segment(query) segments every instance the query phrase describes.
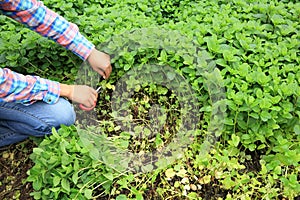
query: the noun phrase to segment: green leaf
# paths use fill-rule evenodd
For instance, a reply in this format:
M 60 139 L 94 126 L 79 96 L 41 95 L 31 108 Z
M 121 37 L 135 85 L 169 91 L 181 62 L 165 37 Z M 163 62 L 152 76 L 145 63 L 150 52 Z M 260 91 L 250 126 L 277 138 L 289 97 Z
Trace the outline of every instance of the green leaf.
M 261 109 L 266 108 L 270 108 L 272 105 L 270 100 L 266 98 L 263 98 L 260 102 L 259 106 L 260 104 L 260 108 L 263 108 Z
M 70 185 L 69 181 L 65 178 L 63 180 L 62 178 L 61 184 L 63 189 L 68 193 L 70 192 Z
M 250 144 L 248 147 L 250 151 L 254 151 L 255 150 L 257 146 L 254 144 Z
M 104 173 L 103 176 L 108 179 L 108 180 L 113 181 L 114 177 L 112 173 Z
M 159 60 L 163 62 L 167 62 L 168 56 L 165 50 L 162 50 L 160 55 Z
M 42 196 L 41 192 L 33 192 L 29 194 L 35 198 L 33 199 L 41 199 L 42 197 Z
M 168 89 L 160 86 L 158 87 L 157 88 L 157 93 L 161 95 L 163 95 L 167 94 L 168 90 Z
M 295 125 L 294 128 L 294 132 L 298 135 L 300 135 L 300 125 Z
M 231 139 L 232 143 L 236 148 L 238 146 L 240 141 L 240 137 L 235 134 L 232 134 Z
M 243 63 L 243 64 L 239 66 L 239 72 L 240 76 L 245 77 L 246 77 L 249 72 L 250 67 L 247 63 Z
M 195 192 L 191 192 L 186 196 L 190 199 L 198 199 L 198 194 Z
M 99 160 L 100 156 L 99 150 L 97 148 L 93 148 L 91 149 L 90 149 L 89 153 L 90 157 L 94 160 Z
M 267 121 L 273 117 L 271 115 L 268 111 L 264 110 L 263 110 L 260 115 L 260 116 L 263 121 Z
M 144 199 L 141 193 L 136 193 L 136 200 L 144 200 Z
M 116 199 L 117 200 L 127 200 L 127 199 L 126 195 L 122 194 L 121 194 L 117 196 Z
M 93 190 L 89 189 L 85 189 L 84 192 L 84 196 L 88 199 L 92 199 L 93 195 L 92 197 Z
M 212 35 L 214 36 L 209 36 L 204 38 L 204 40 L 207 44 L 209 50 L 213 52 L 219 52 L 219 48 L 220 48 L 218 40 L 216 35 Z
M 45 151 L 41 148 L 33 148 L 33 153 L 38 155 L 42 155 L 40 154 L 44 152 Z
M 42 191 L 43 195 L 49 196 L 48 195 L 50 194 L 50 190 L 48 189 L 43 189 Z
M 127 64 L 126 63 L 123 67 L 125 71 L 128 71 L 131 67 L 131 65 Z
M 90 140 L 86 137 L 84 136 L 82 136 L 81 135 L 80 140 L 85 148 L 90 149 L 92 149 L 94 146 Z M 84 132 L 83 135 L 85 134 Z
M 74 173 L 73 172 L 72 179 L 73 183 L 76 185 L 78 182 L 79 177 L 78 176 L 78 171 Z
M 282 171 L 280 170 L 282 170 L 281 167 L 282 166 L 276 166 L 274 170 L 274 173 L 278 175 L 282 173 Z
M 172 169 L 174 168 L 170 168 L 166 170 L 165 173 L 166 177 L 169 178 L 173 178 L 176 174 L 174 170 Z
M 60 184 L 61 178 L 59 176 L 55 176 L 53 179 L 53 186 L 55 187 Z
M 55 187 L 57 188 L 49 188 L 49 190 L 55 193 L 59 193 L 59 192 L 61 188 L 59 187 Z
M 175 78 L 176 74 L 175 72 L 167 72 L 167 77 L 169 80 L 173 80 Z
M 32 183 L 33 189 L 37 191 L 41 189 L 42 187 L 42 182 L 41 178 L 39 178 Z

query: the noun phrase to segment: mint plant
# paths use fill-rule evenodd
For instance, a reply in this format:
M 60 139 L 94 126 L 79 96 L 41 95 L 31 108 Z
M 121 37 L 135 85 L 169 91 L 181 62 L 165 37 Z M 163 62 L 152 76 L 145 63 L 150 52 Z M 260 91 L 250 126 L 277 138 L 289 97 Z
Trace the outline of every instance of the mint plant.
M 34 189 L 33 197 L 37 199 L 90 199 L 94 198 L 135 199 L 160 198 L 199 199 L 214 195 L 226 199 L 251 199 L 255 198 L 270 199 L 280 198 L 291 199 L 299 197 L 299 152 L 300 146 L 299 111 L 299 22 L 300 4 L 296 1 L 243 1 L 239 0 L 223 1 L 171 1 L 107 0 L 79 1 L 69 0 L 65 2 L 44 0 L 45 4 L 79 26 L 81 32 L 95 44 L 99 49 L 112 55 L 113 72 L 109 80 L 99 81 L 103 89 L 100 95 L 95 119 L 90 124 L 88 115 L 80 118 L 75 127 L 63 127 L 60 131 L 45 139 L 32 155 L 35 165 L 28 173 Z M 172 90 L 162 85 L 151 83 L 140 84 L 133 76 L 123 85 L 133 90 L 127 111 L 133 121 L 138 122 L 131 133 L 114 120 L 126 109 L 112 110 L 112 104 L 119 80 L 132 70 L 142 69 L 146 66 L 168 66 L 177 73 L 167 73 L 161 77 L 170 82 L 180 76 L 186 80 L 195 96 L 197 108 L 194 112 L 198 118 L 193 125 L 197 129 L 192 133 L 185 133 L 193 136 L 187 148 L 180 152 L 180 159 L 158 163 L 161 167 L 150 165 L 143 166 L 146 173 L 136 173 L 125 171 L 131 163 L 123 162 L 118 169 L 113 167 L 120 157 L 116 156 L 112 158 L 110 149 L 114 146 L 119 147 L 112 150 L 119 153 L 130 152 L 154 151 L 171 141 L 181 122 L 180 109 L 187 104 L 187 100 L 178 98 Z M 49 40 L 44 39 L 5 17 L 0 16 L 0 59 L 1 67 L 10 67 L 19 72 L 39 75 L 56 80 L 75 83 L 81 73 L 81 61 Z M 150 134 L 154 126 L 146 127 L 153 123 L 165 125 L 155 135 Z M 158 114 L 157 121 L 150 121 L 151 110 Z M 88 74 L 86 79 L 91 82 L 92 75 Z M 83 132 L 83 124 L 87 125 L 87 132 Z M 130 95 L 125 89 L 123 94 Z M 103 146 L 96 145 L 104 141 Z M 127 123 L 129 128 L 134 123 Z M 143 131 L 144 136 L 138 135 Z

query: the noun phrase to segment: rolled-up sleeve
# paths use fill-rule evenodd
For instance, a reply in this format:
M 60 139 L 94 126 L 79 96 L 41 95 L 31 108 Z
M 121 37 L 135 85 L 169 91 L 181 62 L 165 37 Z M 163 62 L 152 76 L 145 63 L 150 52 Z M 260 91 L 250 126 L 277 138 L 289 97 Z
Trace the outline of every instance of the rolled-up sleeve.
M 78 26 L 68 21 L 56 13 L 45 6 L 41 1 L 35 0 L 2 0 L 0 3 L 0 12 L 10 17 L 15 20 L 24 24 L 33 30 L 45 37 L 47 37 L 55 41 L 81 58 L 81 59 L 86 60 L 89 55 L 94 47 L 94 45 L 85 38 L 79 31 Z
M 57 102 L 59 98 L 60 94 L 60 86 L 58 82 L 53 81 L 41 78 L 37 76 L 28 76 L 30 75 L 25 76 L 21 74 L 14 72 L 9 69 L 5 68 L 0 68 L 0 102 L 13 102 L 27 104 L 31 104 L 36 101 L 41 100 L 49 104 L 53 104 Z

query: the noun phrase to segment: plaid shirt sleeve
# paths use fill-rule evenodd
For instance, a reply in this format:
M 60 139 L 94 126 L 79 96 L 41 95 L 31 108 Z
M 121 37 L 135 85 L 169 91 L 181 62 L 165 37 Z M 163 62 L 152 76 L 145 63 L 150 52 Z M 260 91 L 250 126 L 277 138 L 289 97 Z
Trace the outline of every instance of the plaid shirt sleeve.
M 47 37 L 55 41 L 64 47 L 71 51 L 85 61 L 89 55 L 94 47 L 94 45 L 81 35 L 78 28 L 75 24 L 69 22 L 59 15 L 51 10 L 44 6 L 42 2 L 37 0 L 2 0 L 0 3 L 0 12 L 26 25 L 31 29 L 35 31 L 43 36 Z
M 43 3 L 37 0 L 0 0 L 0 13 L 4 14 L 26 25 L 31 29 L 43 36 L 52 39 L 84 60 L 86 60 L 94 47 L 94 45 L 81 35 L 76 25 L 67 21 L 63 18 L 43 5 Z M 42 100 L 50 104 L 54 104 L 58 99 L 60 95 L 60 87 L 58 82 L 52 81 L 35 76 L 25 76 L 14 72 L 8 69 L 0 69 L 0 101 L 11 102 L 17 102 L 25 104 L 30 104 L 38 100 Z
M 21 74 L 14 72 L 9 69 L 5 68 L 0 68 L 0 102 L 14 102 L 26 104 L 30 104 L 38 100 L 42 100 L 47 103 L 52 104 L 56 103 L 59 97 L 60 91 L 59 82 L 52 81 L 35 76 L 25 76 Z

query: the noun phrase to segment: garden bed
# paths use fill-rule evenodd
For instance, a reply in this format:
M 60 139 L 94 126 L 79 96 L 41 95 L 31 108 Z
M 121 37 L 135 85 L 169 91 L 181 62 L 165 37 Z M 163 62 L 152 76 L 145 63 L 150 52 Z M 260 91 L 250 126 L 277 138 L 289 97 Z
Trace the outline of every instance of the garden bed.
M 45 4 L 79 26 L 81 32 L 101 50 L 111 55 L 113 70 L 110 79 L 96 81 L 94 72 L 85 73 L 86 67 L 79 59 L 54 43 L 1 16 L 0 21 L 0 42 L 0 64 L 23 73 L 35 74 L 51 79 L 67 83 L 78 83 L 82 78 L 93 87 L 102 86 L 96 109 L 88 113 L 77 110 L 78 118 L 75 126 L 63 127 L 50 136 L 38 141 L 36 145 L 28 141 L 1 150 L 0 197 L 26 199 L 30 191 L 33 199 L 140 199 L 300 199 L 300 100 L 300 46 L 299 29 L 300 3 L 296 1 L 200 1 L 178 0 L 149 1 L 129 0 L 115 1 L 105 0 L 85 1 L 69 0 L 63 2 L 59 0 L 44 0 Z

